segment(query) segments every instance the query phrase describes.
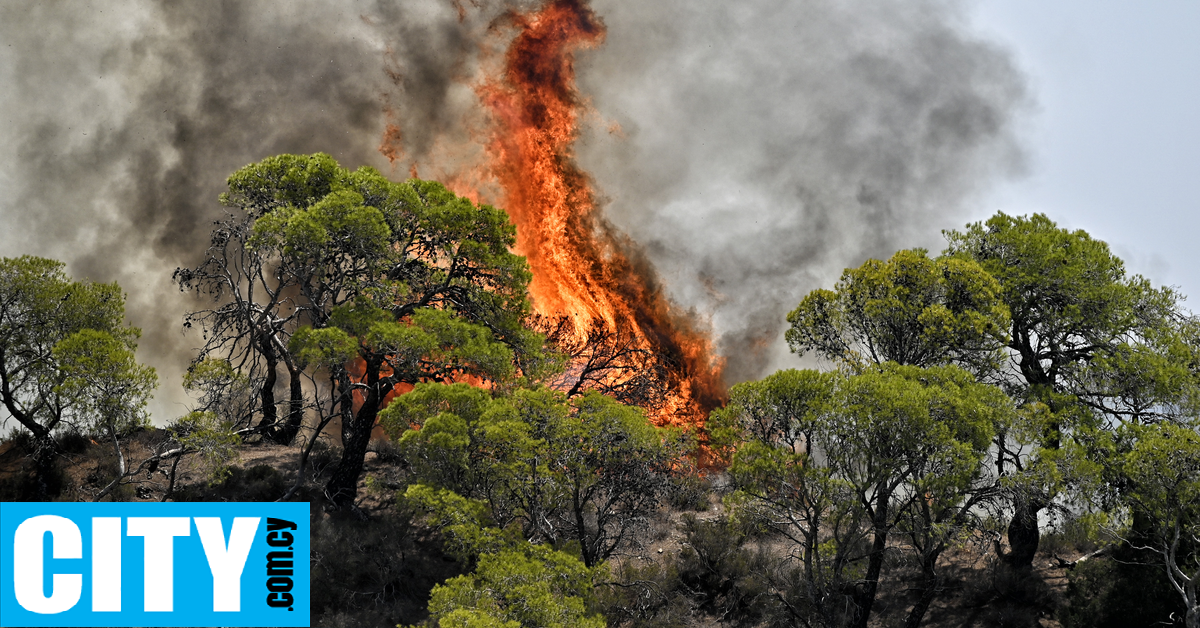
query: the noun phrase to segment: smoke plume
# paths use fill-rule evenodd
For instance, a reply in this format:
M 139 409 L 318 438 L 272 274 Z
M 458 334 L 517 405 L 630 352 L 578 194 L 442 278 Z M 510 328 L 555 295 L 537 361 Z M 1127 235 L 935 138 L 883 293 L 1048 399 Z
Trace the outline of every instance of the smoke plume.
M 182 335 L 182 314 L 196 304 L 170 283 L 172 269 L 197 263 L 221 209 L 216 200 L 228 175 L 238 168 L 278 152 L 329 152 L 346 165 L 388 165 L 378 152 L 387 93 L 394 86 L 385 70 L 389 53 L 406 55 L 423 68 L 420 105 L 407 115 L 426 115 L 434 129 L 442 99 L 455 81 L 455 58 L 477 48 L 464 36 L 454 8 L 435 3 L 419 7 L 323 2 L 252 3 L 230 2 L 121 2 L 83 4 L 70 2 L 8 3 L 0 6 L 0 144 L 6 148 L 0 155 L 0 213 L 6 226 L 0 237 L 0 255 L 32 254 L 65 260 L 73 277 L 119 282 L 128 294 L 127 317 L 143 329 L 140 359 L 159 368 L 161 387 L 152 411 L 159 423 L 184 412 L 179 377 L 201 340 Z
M 671 0 L 649 3 L 597 0 L 592 4 L 608 25 L 608 42 L 580 67 L 581 91 L 591 96 L 597 119 L 579 158 L 608 199 L 607 217 L 645 247 L 677 302 L 711 316 L 731 381 L 758 377 L 781 361 L 784 317 L 810 289 L 831 286 L 843 268 L 914 246 L 941 249 L 940 229 L 962 226 L 964 210 L 996 177 L 1015 173 L 1022 159 L 1014 138 L 1014 117 L 1025 103 L 1023 82 L 1006 53 L 968 33 L 958 6 L 949 3 L 824 0 L 745 0 L 732 3 Z
M 937 228 L 957 226 L 964 208 L 988 183 L 1019 166 L 1012 121 L 1025 101 L 1022 81 L 1005 53 L 970 34 L 956 4 L 940 2 L 745 0 L 739 2 L 596 0 L 591 4 L 608 29 L 603 46 L 578 53 L 579 87 L 591 106 L 584 138 L 576 148 L 577 163 L 592 174 L 607 218 L 643 248 L 675 302 L 711 322 L 734 379 L 754 378 L 778 361 L 783 316 L 808 290 L 829 283 L 843 267 L 916 244 L 938 247 Z M 328 152 L 349 168 L 370 164 L 401 179 L 413 172 L 488 193 L 489 178 L 480 172 L 490 122 L 475 89 L 484 76 L 493 76 L 511 33 L 503 27 L 506 10 L 530 11 L 539 2 L 421 1 L 389 2 L 173 3 L 145 1 L 88 4 L 56 2 L 0 4 L 0 219 L 0 256 L 32 254 L 65 260 L 73 276 L 120 283 L 129 294 L 129 319 L 144 330 L 141 359 L 159 368 L 164 383 L 153 410 L 159 423 L 183 412 L 177 378 L 200 341 L 181 334 L 181 316 L 196 304 L 170 284 L 172 269 L 193 264 L 206 246 L 226 175 L 246 164 L 280 152 Z

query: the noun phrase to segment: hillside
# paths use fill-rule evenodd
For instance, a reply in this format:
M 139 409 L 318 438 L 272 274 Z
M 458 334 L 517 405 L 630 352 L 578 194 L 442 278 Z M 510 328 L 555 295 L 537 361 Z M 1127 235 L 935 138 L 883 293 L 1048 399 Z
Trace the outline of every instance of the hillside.
M 730 489 L 722 474 L 685 479 L 634 539 L 608 561 L 610 579 L 596 588 L 595 608 L 605 613 L 611 626 L 779 626 L 771 614 L 778 601 L 770 598 L 763 581 L 789 549 L 778 538 L 731 523 L 720 500 Z M 441 539 L 397 502 L 396 494 L 406 486 L 404 463 L 389 440 L 372 440 L 360 486 L 359 517 L 326 513 L 319 507 L 322 479 L 338 456 L 334 446 L 318 443 L 310 459 L 312 474 L 298 497 L 313 500 L 313 626 L 392 626 L 422 622 L 433 585 L 466 571 L 467 567 L 442 551 Z M 921 626 L 935 627 L 1063 626 L 1071 580 L 1066 565 L 1098 547 L 1075 533 L 1050 532 L 1035 562 L 1034 578 L 1024 581 L 1007 580 L 996 564 L 992 541 L 978 536 L 956 546 L 944 559 L 944 594 L 934 603 Z M 210 485 L 210 470 L 199 458 L 187 457 L 178 465 L 173 499 L 183 501 L 272 501 L 286 492 L 294 476 L 298 449 L 262 442 L 244 443 L 227 479 Z M 57 500 L 90 500 L 116 469 L 112 449 L 83 437 L 64 438 L 65 455 L 56 486 Z M 872 626 L 900 625 L 911 602 L 906 583 L 919 577 L 919 569 L 897 548 L 887 562 Z M 0 443 L 0 496 L 6 501 L 21 499 L 29 489 L 28 439 L 16 438 Z M 168 488 L 169 467 L 161 465 L 112 493 L 113 500 L 160 501 Z M 151 428 L 127 438 L 126 455 L 131 462 L 147 457 L 167 436 Z

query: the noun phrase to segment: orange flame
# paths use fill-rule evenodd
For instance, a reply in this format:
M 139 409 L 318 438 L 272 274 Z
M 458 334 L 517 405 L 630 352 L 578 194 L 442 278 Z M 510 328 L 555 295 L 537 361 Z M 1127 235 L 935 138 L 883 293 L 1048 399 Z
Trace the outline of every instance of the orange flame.
M 572 146 L 579 134 L 579 115 L 585 107 L 575 87 L 574 50 L 600 45 L 606 32 L 601 21 L 582 0 L 553 0 L 534 13 L 513 15 L 511 19 L 519 31 L 506 53 L 503 77 L 484 83 L 477 92 L 493 115 L 496 126 L 489 147 L 493 173 L 504 191 L 503 204 L 517 226 L 517 252 L 527 256 L 533 272 L 531 292 L 538 313 L 565 315 L 573 319 L 577 333 L 584 334 L 594 321 L 602 321 L 607 327 L 630 326 L 648 347 L 663 355 L 675 367 L 668 383 L 675 395 L 662 416 L 654 417 L 663 423 L 698 423 L 709 410 L 720 404 L 725 393 L 720 381 L 720 364 L 712 358 L 711 339 L 687 319 L 675 313 L 647 263 L 626 238 L 616 233 L 598 213 L 589 176 L 576 165 Z
M 666 383 L 673 396 L 655 418 L 657 423 L 700 426 L 708 411 L 724 402 L 720 360 L 714 358 L 710 337 L 687 316 L 676 311 L 663 293 L 651 266 L 628 237 L 617 232 L 598 212 L 589 176 L 574 161 L 573 144 L 579 136 L 579 117 L 586 107 L 575 87 L 574 51 L 603 43 L 605 26 L 583 0 L 549 0 L 537 11 L 506 16 L 517 32 L 505 55 L 502 75 L 485 80 L 476 90 L 493 119 L 487 148 L 490 174 L 502 189 L 500 202 L 517 226 L 517 253 L 527 256 L 533 275 L 530 290 L 536 312 L 549 316 L 568 316 L 581 338 L 596 321 L 609 329 L 632 329 L 640 341 L 672 366 Z

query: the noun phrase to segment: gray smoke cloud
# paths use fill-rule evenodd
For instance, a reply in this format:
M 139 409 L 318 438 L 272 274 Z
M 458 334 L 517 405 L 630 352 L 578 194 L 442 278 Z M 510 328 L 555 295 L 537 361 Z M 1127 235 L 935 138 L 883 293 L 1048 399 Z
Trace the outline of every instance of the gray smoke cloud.
M 594 109 L 578 158 L 595 176 L 608 216 L 646 249 L 677 302 L 711 318 L 736 380 L 757 376 L 779 359 L 783 316 L 808 290 L 831 282 L 842 268 L 902 247 L 938 245 L 937 229 L 960 224 L 956 217 L 986 184 L 1019 165 L 1012 120 L 1024 102 L 1021 80 L 1005 53 L 969 34 L 955 4 L 911 2 L 595 0 L 594 6 L 609 28 L 605 46 L 579 54 L 581 87 Z M 172 269 L 197 263 L 221 209 L 215 200 L 231 171 L 275 153 L 327 151 L 349 168 L 367 164 L 404 179 L 412 163 L 426 179 L 462 175 L 462 165 L 479 163 L 485 119 L 471 85 L 504 48 L 493 21 L 506 8 L 528 9 L 538 3 L 431 0 L 395 2 L 43 2 L 0 5 L 0 256 L 31 254 L 62 259 L 75 277 L 119 282 L 129 295 L 128 316 L 144 332 L 140 358 L 158 368 L 163 382 L 152 411 L 160 424 L 184 411 L 179 378 L 200 339 L 181 334 L 182 314 L 197 305 L 170 283 Z M 390 124 L 404 149 L 393 166 L 377 149 Z
M 327 152 L 346 165 L 389 166 L 377 150 L 384 131 L 384 110 L 392 99 L 403 106 L 414 128 L 439 128 L 442 102 L 456 84 L 458 60 L 477 49 L 468 27 L 448 3 L 288 2 L 114 2 L 85 4 L 69 2 L 7 3 L 0 5 L 0 171 L 1 255 L 33 254 L 65 260 L 73 277 L 119 282 L 128 294 L 127 317 L 144 330 L 139 358 L 159 369 L 161 387 L 151 411 L 160 423 L 184 412 L 180 377 L 200 340 L 182 335 L 182 314 L 197 305 L 170 283 L 173 268 L 195 264 L 208 243 L 212 221 L 222 215 L 217 199 L 230 172 L 272 154 Z
M 1022 158 L 1014 127 L 1027 103 L 1023 80 L 1007 53 L 969 33 L 960 5 L 944 2 L 857 0 L 746 0 L 727 2 L 595 0 L 594 5 L 609 27 L 605 47 L 582 57 L 580 88 L 591 98 L 596 118 L 579 154 L 581 164 L 595 176 L 610 219 L 644 246 L 677 303 L 711 316 L 731 382 L 760 377 L 766 370 L 793 363 L 782 340 L 786 314 L 812 289 L 831 286 L 844 268 L 909 247 L 943 248 L 940 229 L 963 226 L 965 212 L 997 178 L 1020 172 Z

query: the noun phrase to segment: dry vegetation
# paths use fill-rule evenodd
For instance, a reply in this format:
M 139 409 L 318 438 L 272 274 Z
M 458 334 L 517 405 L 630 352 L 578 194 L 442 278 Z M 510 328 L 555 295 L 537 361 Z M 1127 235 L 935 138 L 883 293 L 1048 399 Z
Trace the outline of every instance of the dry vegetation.
M 720 499 L 730 490 L 723 474 L 680 479 L 676 491 L 635 539 L 608 561 L 609 579 L 597 586 L 594 604 L 613 627 L 700 627 L 800 625 L 788 622 L 778 582 L 787 577 L 786 544 L 750 525 L 731 520 Z M 312 502 L 312 610 L 314 626 L 396 626 L 424 621 L 431 587 L 469 569 L 442 551 L 441 539 L 421 526 L 397 503 L 396 494 L 407 485 L 403 461 L 389 440 L 373 440 L 360 485 L 359 506 L 366 519 L 322 512 L 321 486 L 339 453 L 334 446 L 319 442 L 311 457 L 310 480 L 297 497 Z M 921 625 L 933 627 L 1015 627 L 1091 625 L 1065 622 L 1074 586 L 1085 604 L 1094 602 L 1113 566 L 1107 557 L 1080 564 L 1074 578 L 1067 565 L 1099 547 L 1073 528 L 1048 533 L 1031 578 L 1015 579 L 997 564 L 991 539 L 978 537 L 957 546 L 943 558 L 944 590 Z M 185 457 L 178 467 L 174 499 L 196 501 L 274 501 L 292 485 L 298 449 L 263 441 L 240 446 L 239 459 L 224 482 L 209 484 L 210 470 L 196 457 Z M 88 501 L 108 481 L 117 468 L 111 448 L 81 436 L 63 437 L 64 452 L 54 486 L 60 501 Z M 907 586 L 920 572 L 898 547 L 889 555 L 872 626 L 898 626 L 912 602 Z M 28 439 L 17 436 L 0 443 L 0 498 L 6 501 L 29 498 L 31 466 L 27 454 Z M 108 496 L 116 501 L 160 501 L 168 488 L 166 466 L 144 473 Z M 150 456 L 166 435 L 153 429 L 132 434 L 126 442 L 126 456 L 135 461 Z

